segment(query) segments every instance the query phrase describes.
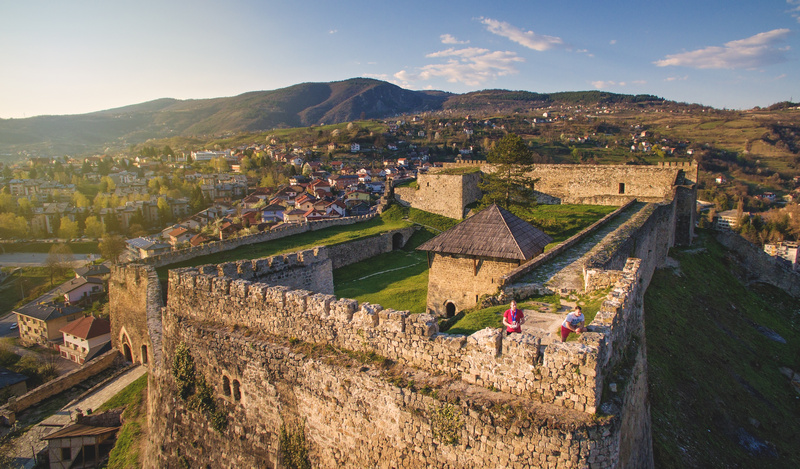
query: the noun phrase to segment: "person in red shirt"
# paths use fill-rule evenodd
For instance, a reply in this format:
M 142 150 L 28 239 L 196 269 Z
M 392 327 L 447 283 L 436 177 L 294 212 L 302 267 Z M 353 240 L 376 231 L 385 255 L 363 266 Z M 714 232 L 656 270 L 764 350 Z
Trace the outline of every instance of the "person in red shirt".
M 516 333 L 521 333 L 521 326 L 525 321 L 525 317 L 523 311 L 518 309 L 516 302 L 512 300 L 510 304 L 510 308 L 506 310 L 503 316 L 503 323 L 506 328 L 507 334 Z

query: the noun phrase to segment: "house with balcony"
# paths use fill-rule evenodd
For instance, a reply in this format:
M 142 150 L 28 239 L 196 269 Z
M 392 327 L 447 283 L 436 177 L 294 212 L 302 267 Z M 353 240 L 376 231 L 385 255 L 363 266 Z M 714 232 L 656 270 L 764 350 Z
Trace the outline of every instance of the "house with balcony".
M 59 347 L 61 357 L 81 365 L 110 349 L 111 335 L 110 322 L 105 319 L 86 316 L 71 322 L 59 329 L 63 337 L 63 343 Z

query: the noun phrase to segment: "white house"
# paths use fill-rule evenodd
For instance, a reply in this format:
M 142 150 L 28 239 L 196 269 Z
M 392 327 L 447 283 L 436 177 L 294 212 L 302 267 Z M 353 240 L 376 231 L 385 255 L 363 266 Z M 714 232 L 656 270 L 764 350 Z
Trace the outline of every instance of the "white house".
M 92 296 L 104 292 L 103 281 L 95 277 L 77 277 L 61 285 L 58 289 L 63 292 L 65 304 L 73 305 L 86 300 L 90 300 Z
M 360 144 L 356 143 L 351 143 L 351 147 L 350 151 L 353 153 L 356 153 L 360 151 Z
M 64 343 L 59 347 L 61 356 L 81 365 L 86 361 L 90 360 L 100 353 L 111 340 L 111 336 L 110 321 L 92 316 L 87 316 L 71 322 L 59 330 L 63 336 Z

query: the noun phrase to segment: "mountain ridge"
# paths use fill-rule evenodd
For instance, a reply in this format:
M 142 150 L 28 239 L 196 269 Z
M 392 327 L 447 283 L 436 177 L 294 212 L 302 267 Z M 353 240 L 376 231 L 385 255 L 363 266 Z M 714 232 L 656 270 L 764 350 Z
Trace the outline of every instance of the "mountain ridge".
M 266 131 L 277 128 L 332 124 L 362 119 L 379 119 L 399 115 L 433 111 L 471 112 L 520 106 L 535 107 L 556 103 L 589 104 L 620 102 L 665 102 L 660 98 L 648 95 L 624 95 L 597 91 L 546 93 L 502 90 L 484 90 L 461 94 L 438 91 L 418 91 L 408 90 L 387 82 L 369 78 L 354 78 L 327 83 L 309 82 L 269 91 L 251 91 L 232 97 L 180 100 L 172 98 L 161 98 L 137 104 L 83 114 L 55 116 L 38 116 L 21 119 L 0 119 L 0 151 L 58 147 L 69 153 L 100 151 L 107 146 L 124 146 L 162 137 L 216 135 L 227 133 Z

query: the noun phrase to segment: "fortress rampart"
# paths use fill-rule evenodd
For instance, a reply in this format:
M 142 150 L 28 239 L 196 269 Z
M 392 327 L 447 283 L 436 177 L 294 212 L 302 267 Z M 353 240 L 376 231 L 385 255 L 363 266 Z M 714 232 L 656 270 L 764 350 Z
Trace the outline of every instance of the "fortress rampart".
M 175 387 L 166 365 L 154 371 L 150 407 L 165 410 L 151 415 L 154 441 L 164 442 L 150 447 L 155 461 L 170 465 L 178 453 L 190 461 L 206 461 L 215 441 L 232 452 L 215 452 L 215 464 L 277 461 L 276 441 L 281 423 L 304 420 L 313 453 L 322 466 L 376 465 L 388 456 L 396 467 L 421 467 L 429 465 L 460 467 L 486 466 L 508 460 L 510 451 L 523 467 L 617 467 L 621 449 L 627 447 L 628 456 L 652 463 L 649 447 L 649 431 L 643 445 L 620 441 L 623 430 L 619 414 L 602 424 L 587 418 L 601 402 L 605 375 L 622 361 L 634 336 L 642 332 L 642 288 L 639 260 L 630 259 L 590 328 L 577 342 L 554 343 L 541 350 L 541 339 L 528 334 L 503 337 L 497 330 L 487 329 L 468 337 L 440 334 L 432 316 L 411 314 L 323 294 L 242 280 L 239 268 L 223 265 L 170 271 L 169 300 L 163 316 L 166 364 L 171 363 L 170 355 L 179 342 L 187 343 L 196 357 L 195 361 L 224 407 L 231 423 L 221 434 L 173 397 Z M 524 419 L 509 427 L 496 426 L 490 412 L 470 408 L 469 402 L 459 402 L 465 417 L 457 432 L 465 443 L 460 449 L 433 443 L 431 412 L 443 401 L 402 387 L 369 372 L 369 367 L 343 368 L 293 352 L 285 345 L 298 342 L 367 354 L 374 353 L 431 377 L 457 379 L 449 385 L 499 390 L 520 405 L 538 407 L 528 418 L 561 409 L 559 418 L 545 425 L 526 425 Z M 623 394 L 608 408 L 621 410 L 635 402 L 642 406 L 643 397 Z M 225 396 L 223 380 L 235 380 L 242 396 L 239 401 Z M 649 426 L 649 412 L 630 419 L 627 425 Z M 627 391 L 643 393 L 646 387 L 631 384 Z M 186 426 L 187 416 L 197 424 Z M 239 331 L 238 338 L 226 331 Z

